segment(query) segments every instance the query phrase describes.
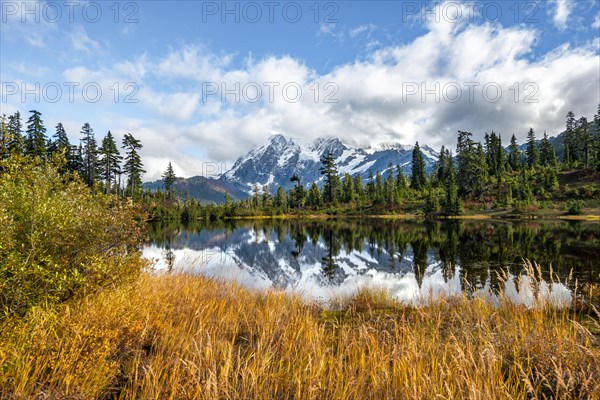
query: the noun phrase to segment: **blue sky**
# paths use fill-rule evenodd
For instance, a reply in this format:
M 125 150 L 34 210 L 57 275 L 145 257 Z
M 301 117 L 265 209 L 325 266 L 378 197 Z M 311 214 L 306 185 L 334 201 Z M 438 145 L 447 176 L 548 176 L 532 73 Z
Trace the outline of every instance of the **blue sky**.
M 127 131 L 142 140 L 148 179 L 156 179 L 171 160 L 179 176 L 201 175 L 209 163 L 230 167 L 235 159 L 276 132 L 307 140 L 320 136 L 336 136 L 353 145 L 373 145 L 390 142 L 454 146 L 457 129 L 472 131 L 477 138 L 492 130 L 502 133 L 506 143 L 513 133 L 522 141 L 530 126 L 540 135 L 560 133 L 567 110 L 592 118 L 600 99 L 600 0 L 498 1 L 357 1 L 290 2 L 112 1 L 0 1 L 0 49 L 1 113 L 41 111 L 51 135 L 57 122 L 63 122 L 73 143 L 78 141 L 82 124 L 89 121 L 99 139 L 109 130 L 119 138 Z

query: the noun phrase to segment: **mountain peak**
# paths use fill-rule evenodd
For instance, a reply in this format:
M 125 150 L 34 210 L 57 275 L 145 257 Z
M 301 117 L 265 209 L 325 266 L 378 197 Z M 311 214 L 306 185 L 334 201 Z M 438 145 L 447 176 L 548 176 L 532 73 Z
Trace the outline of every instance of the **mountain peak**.
M 387 170 L 390 164 L 399 165 L 406 173 L 410 173 L 413 146 L 408 146 L 395 143 L 390 143 L 375 148 L 365 149 L 344 144 L 339 138 L 331 137 L 321 137 L 309 142 L 298 139 L 288 138 L 282 134 L 276 133 L 270 135 L 267 143 L 252 150 L 238 160 L 232 169 L 228 171 L 223 175 L 222 179 L 246 186 L 249 194 L 253 185 L 269 185 L 271 190 L 276 190 L 278 185 L 288 190 L 295 184 L 289 180 L 294 175 L 299 176 L 302 183 L 308 185 L 314 181 L 322 185 L 321 175 L 319 171 L 321 157 L 331 153 L 335 159 L 340 174 L 360 175 L 366 179 L 370 169 L 374 172 Z M 423 145 L 422 150 L 425 157 L 426 166 L 430 171 L 438 156 L 427 147 Z
M 283 134 L 279 133 L 271 133 L 269 136 L 269 142 L 272 143 L 278 143 L 287 142 L 288 140 Z
M 349 149 L 346 145 L 342 143 L 340 139 L 336 138 L 316 138 L 310 146 L 310 150 L 317 153 L 320 157 L 321 156 L 331 153 L 336 158 L 342 155 L 343 151 Z

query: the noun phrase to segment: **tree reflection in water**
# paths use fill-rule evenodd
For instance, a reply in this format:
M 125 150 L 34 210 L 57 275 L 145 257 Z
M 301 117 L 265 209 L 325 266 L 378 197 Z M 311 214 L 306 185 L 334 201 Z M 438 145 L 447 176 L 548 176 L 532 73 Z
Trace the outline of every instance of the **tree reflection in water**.
M 238 262 L 265 271 L 265 275 L 276 274 L 279 262 L 286 263 L 299 274 L 305 264 L 320 263 L 322 276 L 333 285 L 341 284 L 347 276 L 348 267 L 358 272 L 370 270 L 400 274 L 412 272 L 419 288 L 423 285 L 424 277 L 438 269 L 445 282 L 458 278 L 462 289 L 469 294 L 485 286 L 495 293 L 504 291 L 502 275 L 509 274 L 518 277 L 523 271 L 523 259 L 534 261 L 542 266 L 542 279 L 549 280 L 550 264 L 557 275 L 564 279 L 573 271 L 573 281 L 596 283 L 600 282 L 600 261 L 597 256 L 600 245 L 600 224 L 594 223 L 552 221 L 548 222 L 472 221 L 432 221 L 424 222 L 384 219 L 348 218 L 321 220 L 285 220 L 221 221 L 208 224 L 201 223 L 185 226 L 176 223 L 151 225 L 148 232 L 149 242 L 165 250 L 165 260 L 172 269 L 174 260 L 173 250 L 189 248 L 198 250 L 215 249 L 233 254 Z M 269 246 L 259 245 L 265 241 L 270 242 Z M 248 235 L 253 236 L 251 241 L 246 240 Z

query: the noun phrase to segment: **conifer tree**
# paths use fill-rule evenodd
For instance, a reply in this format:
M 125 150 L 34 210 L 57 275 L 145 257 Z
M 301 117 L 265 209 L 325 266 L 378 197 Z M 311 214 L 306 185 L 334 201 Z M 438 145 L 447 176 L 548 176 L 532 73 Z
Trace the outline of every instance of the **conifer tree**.
M 83 150 L 83 146 L 80 139 L 79 146 L 72 147 L 71 156 L 71 164 L 68 171 L 76 173 L 81 177 L 84 178 L 84 169 Z
M 486 141 L 485 154 L 486 162 L 488 166 L 488 174 L 491 176 L 497 176 L 499 172 L 503 166 L 505 157 L 504 150 L 502 147 L 500 137 L 493 130 L 489 136 L 488 134 Z
M 485 155 L 482 147 L 480 143 L 476 145 L 474 141 L 471 139 L 472 133 L 459 130 L 457 144 L 457 162 L 458 166 L 457 179 L 459 194 L 463 195 L 474 194 L 481 191 L 483 187 L 487 170 L 487 165 L 485 162 Z
M 25 148 L 26 154 L 33 156 L 44 158 L 46 157 L 46 143 L 47 139 L 45 133 L 46 133 L 46 129 L 41 118 L 41 113 L 36 110 L 30 110 L 31 115 L 27 122 L 27 128 L 25 142 Z
M 316 183 L 314 182 L 313 182 L 310 187 L 310 188 L 308 192 L 307 203 L 309 206 L 316 207 L 320 207 L 322 204 L 322 199 L 320 191 Z
M 597 112 L 594 118 L 595 131 L 594 140 L 594 158 L 595 162 L 594 163 L 597 171 L 600 171 L 600 105 L 599 103 Z
M 431 187 L 431 185 L 428 185 L 427 194 L 425 201 L 424 210 L 425 215 L 436 213 L 438 211 L 439 205 L 438 199 Z
M 518 147 L 515 135 L 513 133 L 510 143 L 509 147 L 508 164 L 513 171 L 519 170 L 521 164 L 520 159 L 520 151 Z
M 412 154 L 412 162 L 411 183 L 411 187 L 416 190 L 421 190 L 425 187 L 426 183 L 425 166 L 423 155 L 420 149 L 418 141 L 416 142 Z
M 81 133 L 83 137 L 81 141 L 83 145 L 83 151 L 82 155 L 83 161 L 83 179 L 87 182 L 88 186 L 93 187 L 98 175 L 99 168 L 98 151 L 97 143 L 94 136 L 93 130 L 89 124 L 90 123 L 85 123 L 82 128 Z
M 142 183 L 141 178 L 142 173 L 146 172 L 143 168 L 143 164 L 140 156 L 138 152 L 143 146 L 139 140 L 134 138 L 130 133 L 124 135 L 122 146 L 125 149 L 126 153 L 123 171 L 127 176 L 127 188 L 132 198 L 141 188 Z
M 277 192 L 273 201 L 274 206 L 278 211 L 285 212 L 287 208 L 287 197 L 284 190 L 281 186 L 279 186 Z
M 342 182 L 342 201 L 345 203 L 351 203 L 355 198 L 354 181 L 352 177 L 349 173 L 345 173 Z
M 263 185 L 262 195 L 261 202 L 261 206 L 266 209 L 270 208 L 272 204 L 272 197 L 270 193 L 268 185 Z
M 527 163 L 530 168 L 534 168 L 538 166 L 539 162 L 539 150 L 536 142 L 535 133 L 531 127 L 527 135 L 527 146 L 526 151 Z
M 587 118 L 581 117 L 577 122 L 576 134 L 578 146 L 578 158 L 583 164 L 585 168 L 589 168 L 590 155 L 592 146 L 592 139 L 588 123 Z
M 445 192 L 444 213 L 451 216 L 460 215 L 462 212 L 462 205 L 460 199 L 458 195 L 458 187 L 455 170 L 452 164 L 449 164 L 447 180 L 445 182 Z
M 436 177 L 438 184 L 443 186 L 444 182 L 447 177 L 447 164 L 448 164 L 446 151 L 445 146 L 442 146 L 439 155 L 438 161 L 436 167 Z
M 296 182 L 296 186 L 292 190 L 290 197 L 291 207 L 301 207 L 304 205 L 306 194 L 305 190 L 298 175 L 294 174 L 290 179 L 291 182 Z
M 358 202 L 362 202 L 364 201 L 365 193 L 364 187 L 361 175 L 357 174 L 353 179 L 353 184 L 355 195 L 355 200 Z
M 163 174 L 162 177 L 163 183 L 168 197 L 170 197 L 172 193 L 172 187 L 176 180 L 176 176 L 173 169 L 172 164 L 169 160 L 169 162 L 167 168 Z
M 252 190 L 253 195 L 251 199 L 252 207 L 256 209 L 260 206 L 261 202 L 261 192 L 259 187 L 258 184 L 254 184 Z
M 568 168 L 570 167 L 572 162 L 577 161 L 577 150 L 576 152 L 577 145 L 576 141 L 575 132 L 576 122 L 574 113 L 572 111 L 568 111 L 566 118 L 566 130 L 564 136 L 564 161 Z
M 370 168 L 367 184 L 365 185 L 366 197 L 367 197 L 369 201 L 374 202 L 376 196 L 375 195 L 376 192 L 375 187 L 375 178 L 374 178 L 372 170 Z
M 320 169 L 320 173 L 325 176 L 324 196 L 324 203 L 332 203 L 336 202 L 339 198 L 340 186 L 341 186 L 339 177 L 337 167 L 335 163 L 335 159 L 332 153 L 329 153 L 321 158 L 322 167 Z
M 484 186 L 486 183 L 488 175 L 488 167 L 485 158 L 485 153 L 481 144 L 482 143 L 478 143 L 474 161 L 469 172 L 472 176 L 472 186 L 476 194 L 480 194 L 484 191 Z
M 116 182 L 117 176 L 121 173 L 121 168 L 120 164 L 122 159 L 113 136 L 110 131 L 109 131 L 102 141 L 102 145 L 99 152 L 100 158 L 100 172 L 104 181 L 105 187 L 105 193 L 110 193 L 112 184 Z
M 65 152 L 67 157 L 69 149 L 70 151 L 71 145 L 67 135 L 62 123 L 59 122 L 55 128 L 56 130 L 53 136 L 54 140 L 53 143 L 57 151 Z
M 10 141 L 10 137 L 9 133 L 5 114 L 0 115 L 0 160 L 7 158 L 9 155 L 8 145 Z
M 9 136 L 7 143 L 9 153 L 23 154 L 25 150 L 24 138 L 22 134 L 22 125 L 20 113 L 18 110 L 13 115 L 9 116 L 8 119 L 7 128 Z
M 394 165 L 390 162 L 388 166 L 387 176 L 384 183 L 384 189 L 385 203 L 392 204 L 396 202 L 396 191 L 394 175 Z
M 397 165 L 396 170 L 396 195 L 397 199 L 401 199 L 404 197 L 406 190 L 408 187 L 408 182 L 406 178 L 400 165 Z
M 384 194 L 384 187 L 383 178 L 380 172 L 378 170 L 375 177 L 375 189 L 374 202 L 377 204 L 383 204 L 385 195 Z
M 549 142 L 548 137 L 546 132 L 544 132 L 544 136 L 542 140 L 540 154 L 540 162 L 542 166 L 549 167 L 556 167 L 556 157 L 555 150 L 551 143 Z

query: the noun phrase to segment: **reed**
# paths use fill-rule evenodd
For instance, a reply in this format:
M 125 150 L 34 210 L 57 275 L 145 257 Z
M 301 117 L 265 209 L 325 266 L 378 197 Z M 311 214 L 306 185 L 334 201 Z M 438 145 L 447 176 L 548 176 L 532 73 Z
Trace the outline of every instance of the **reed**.
M 498 304 L 493 305 L 480 298 L 459 297 L 434 299 L 421 306 L 400 305 L 379 289 L 364 289 L 346 299 L 338 299 L 335 308 L 325 308 L 279 292 L 251 292 L 236 285 L 184 274 L 156 276 L 145 275 L 133 284 L 50 309 L 35 308 L 23 319 L 8 320 L 1 331 L 0 358 L 0 399 L 56 398 L 99 399 L 420 399 L 445 398 L 496 399 L 555 398 L 600 398 L 600 347 L 590 329 L 598 331 L 598 316 L 583 316 L 568 308 L 554 308 L 543 302 L 527 308 L 501 296 Z M 528 264 L 528 284 L 540 284 L 535 265 Z

